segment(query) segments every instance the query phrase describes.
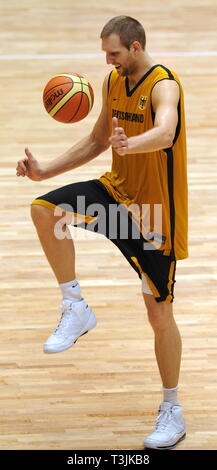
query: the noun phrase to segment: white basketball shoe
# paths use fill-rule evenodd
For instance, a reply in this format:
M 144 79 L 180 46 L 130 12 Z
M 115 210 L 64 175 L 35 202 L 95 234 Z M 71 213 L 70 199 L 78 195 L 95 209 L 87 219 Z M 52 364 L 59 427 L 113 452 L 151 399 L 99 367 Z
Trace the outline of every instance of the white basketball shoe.
M 144 444 L 146 448 L 150 448 L 162 450 L 165 449 L 170 449 L 176 446 L 178 442 L 185 438 L 186 432 L 185 427 L 185 423 L 184 419 L 182 415 L 182 409 L 180 405 L 174 405 L 168 402 L 162 402 L 159 409 L 156 424 L 155 430 L 144 440 Z
M 59 324 L 54 332 L 47 340 L 44 344 L 44 353 L 55 353 L 63 351 L 69 348 L 74 345 L 78 338 L 94 328 L 96 325 L 96 317 L 91 309 L 84 300 L 77 302 L 72 302 L 69 300 L 63 299 L 63 300 L 60 306 L 60 310 L 62 314 Z

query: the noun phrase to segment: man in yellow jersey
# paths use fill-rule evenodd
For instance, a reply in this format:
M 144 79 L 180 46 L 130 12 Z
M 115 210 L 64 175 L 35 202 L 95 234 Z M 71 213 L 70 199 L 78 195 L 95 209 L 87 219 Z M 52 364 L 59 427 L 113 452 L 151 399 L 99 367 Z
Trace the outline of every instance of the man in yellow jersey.
M 82 297 L 79 282 L 75 279 L 74 246 L 67 227 L 69 214 L 74 215 L 73 224 L 105 235 L 119 248 L 141 279 L 142 291 L 150 323 L 155 334 L 155 353 L 163 387 L 163 400 L 160 406 L 155 429 L 144 441 L 145 447 L 160 449 L 173 448 L 185 435 L 185 424 L 178 398 L 178 384 L 181 356 L 181 339 L 173 314 L 173 304 L 176 261 L 187 257 L 187 190 L 186 145 L 183 93 L 178 76 L 163 65 L 155 63 L 147 53 L 145 32 L 138 20 L 125 16 L 119 16 L 110 20 L 104 27 L 101 34 L 102 48 L 106 55 L 106 61 L 113 66 L 113 70 L 105 79 L 103 86 L 103 101 L 101 113 L 91 133 L 59 157 L 42 167 L 29 150 L 25 150 L 26 156 L 17 163 L 17 176 L 27 176 L 34 181 L 40 181 L 73 169 L 95 158 L 111 145 L 113 158 L 111 171 L 104 174 L 98 179 L 70 184 L 39 197 L 32 202 L 32 216 L 41 244 L 62 291 L 62 317 L 57 328 L 44 344 L 44 353 L 59 352 L 71 347 L 81 335 L 94 328 L 96 321 L 95 315 Z M 59 236 L 55 230 L 58 221 L 60 233 L 65 231 L 66 237 Z M 55 215 L 57 207 L 63 209 L 59 216 Z

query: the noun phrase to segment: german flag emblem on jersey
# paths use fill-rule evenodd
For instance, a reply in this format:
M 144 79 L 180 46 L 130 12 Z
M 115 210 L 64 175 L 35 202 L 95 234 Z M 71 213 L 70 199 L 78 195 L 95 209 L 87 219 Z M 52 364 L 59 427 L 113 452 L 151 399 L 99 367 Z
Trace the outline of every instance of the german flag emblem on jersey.
M 139 109 L 144 110 L 147 102 L 147 96 L 142 96 L 144 95 L 140 96 L 138 105 Z

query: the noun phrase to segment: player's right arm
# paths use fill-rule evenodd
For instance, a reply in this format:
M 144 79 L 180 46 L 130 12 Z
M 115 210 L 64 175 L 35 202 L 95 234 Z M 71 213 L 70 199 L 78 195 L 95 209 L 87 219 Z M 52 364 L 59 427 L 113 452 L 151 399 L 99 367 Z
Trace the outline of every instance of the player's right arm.
M 110 137 L 108 119 L 107 100 L 108 80 L 108 76 L 104 79 L 102 95 L 103 99 L 101 112 L 90 134 L 84 138 L 59 157 L 53 160 L 45 166 L 40 165 L 39 163 L 29 150 L 27 147 L 25 150 L 25 157 L 17 162 L 17 176 L 27 176 L 34 181 L 41 181 L 58 175 L 65 172 L 76 168 L 86 163 L 95 158 L 110 146 L 109 137 Z

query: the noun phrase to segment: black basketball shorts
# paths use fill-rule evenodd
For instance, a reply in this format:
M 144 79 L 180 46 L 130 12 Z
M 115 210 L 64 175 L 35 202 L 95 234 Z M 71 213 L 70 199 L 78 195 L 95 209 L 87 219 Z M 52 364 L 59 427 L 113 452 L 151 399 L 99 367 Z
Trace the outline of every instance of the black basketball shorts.
M 113 242 L 119 249 L 137 273 L 139 277 L 146 280 L 150 290 L 157 302 L 165 301 L 169 303 L 173 301 L 175 277 L 176 261 L 170 256 L 164 255 L 162 251 L 150 245 L 150 241 L 145 240 L 139 230 L 132 218 L 130 213 L 123 204 L 118 204 L 99 180 L 96 179 L 87 181 L 70 184 L 52 191 L 34 200 L 32 204 L 42 205 L 54 211 L 59 208 L 65 213 L 70 212 L 73 216 L 71 223 L 75 226 L 88 230 L 102 234 Z

